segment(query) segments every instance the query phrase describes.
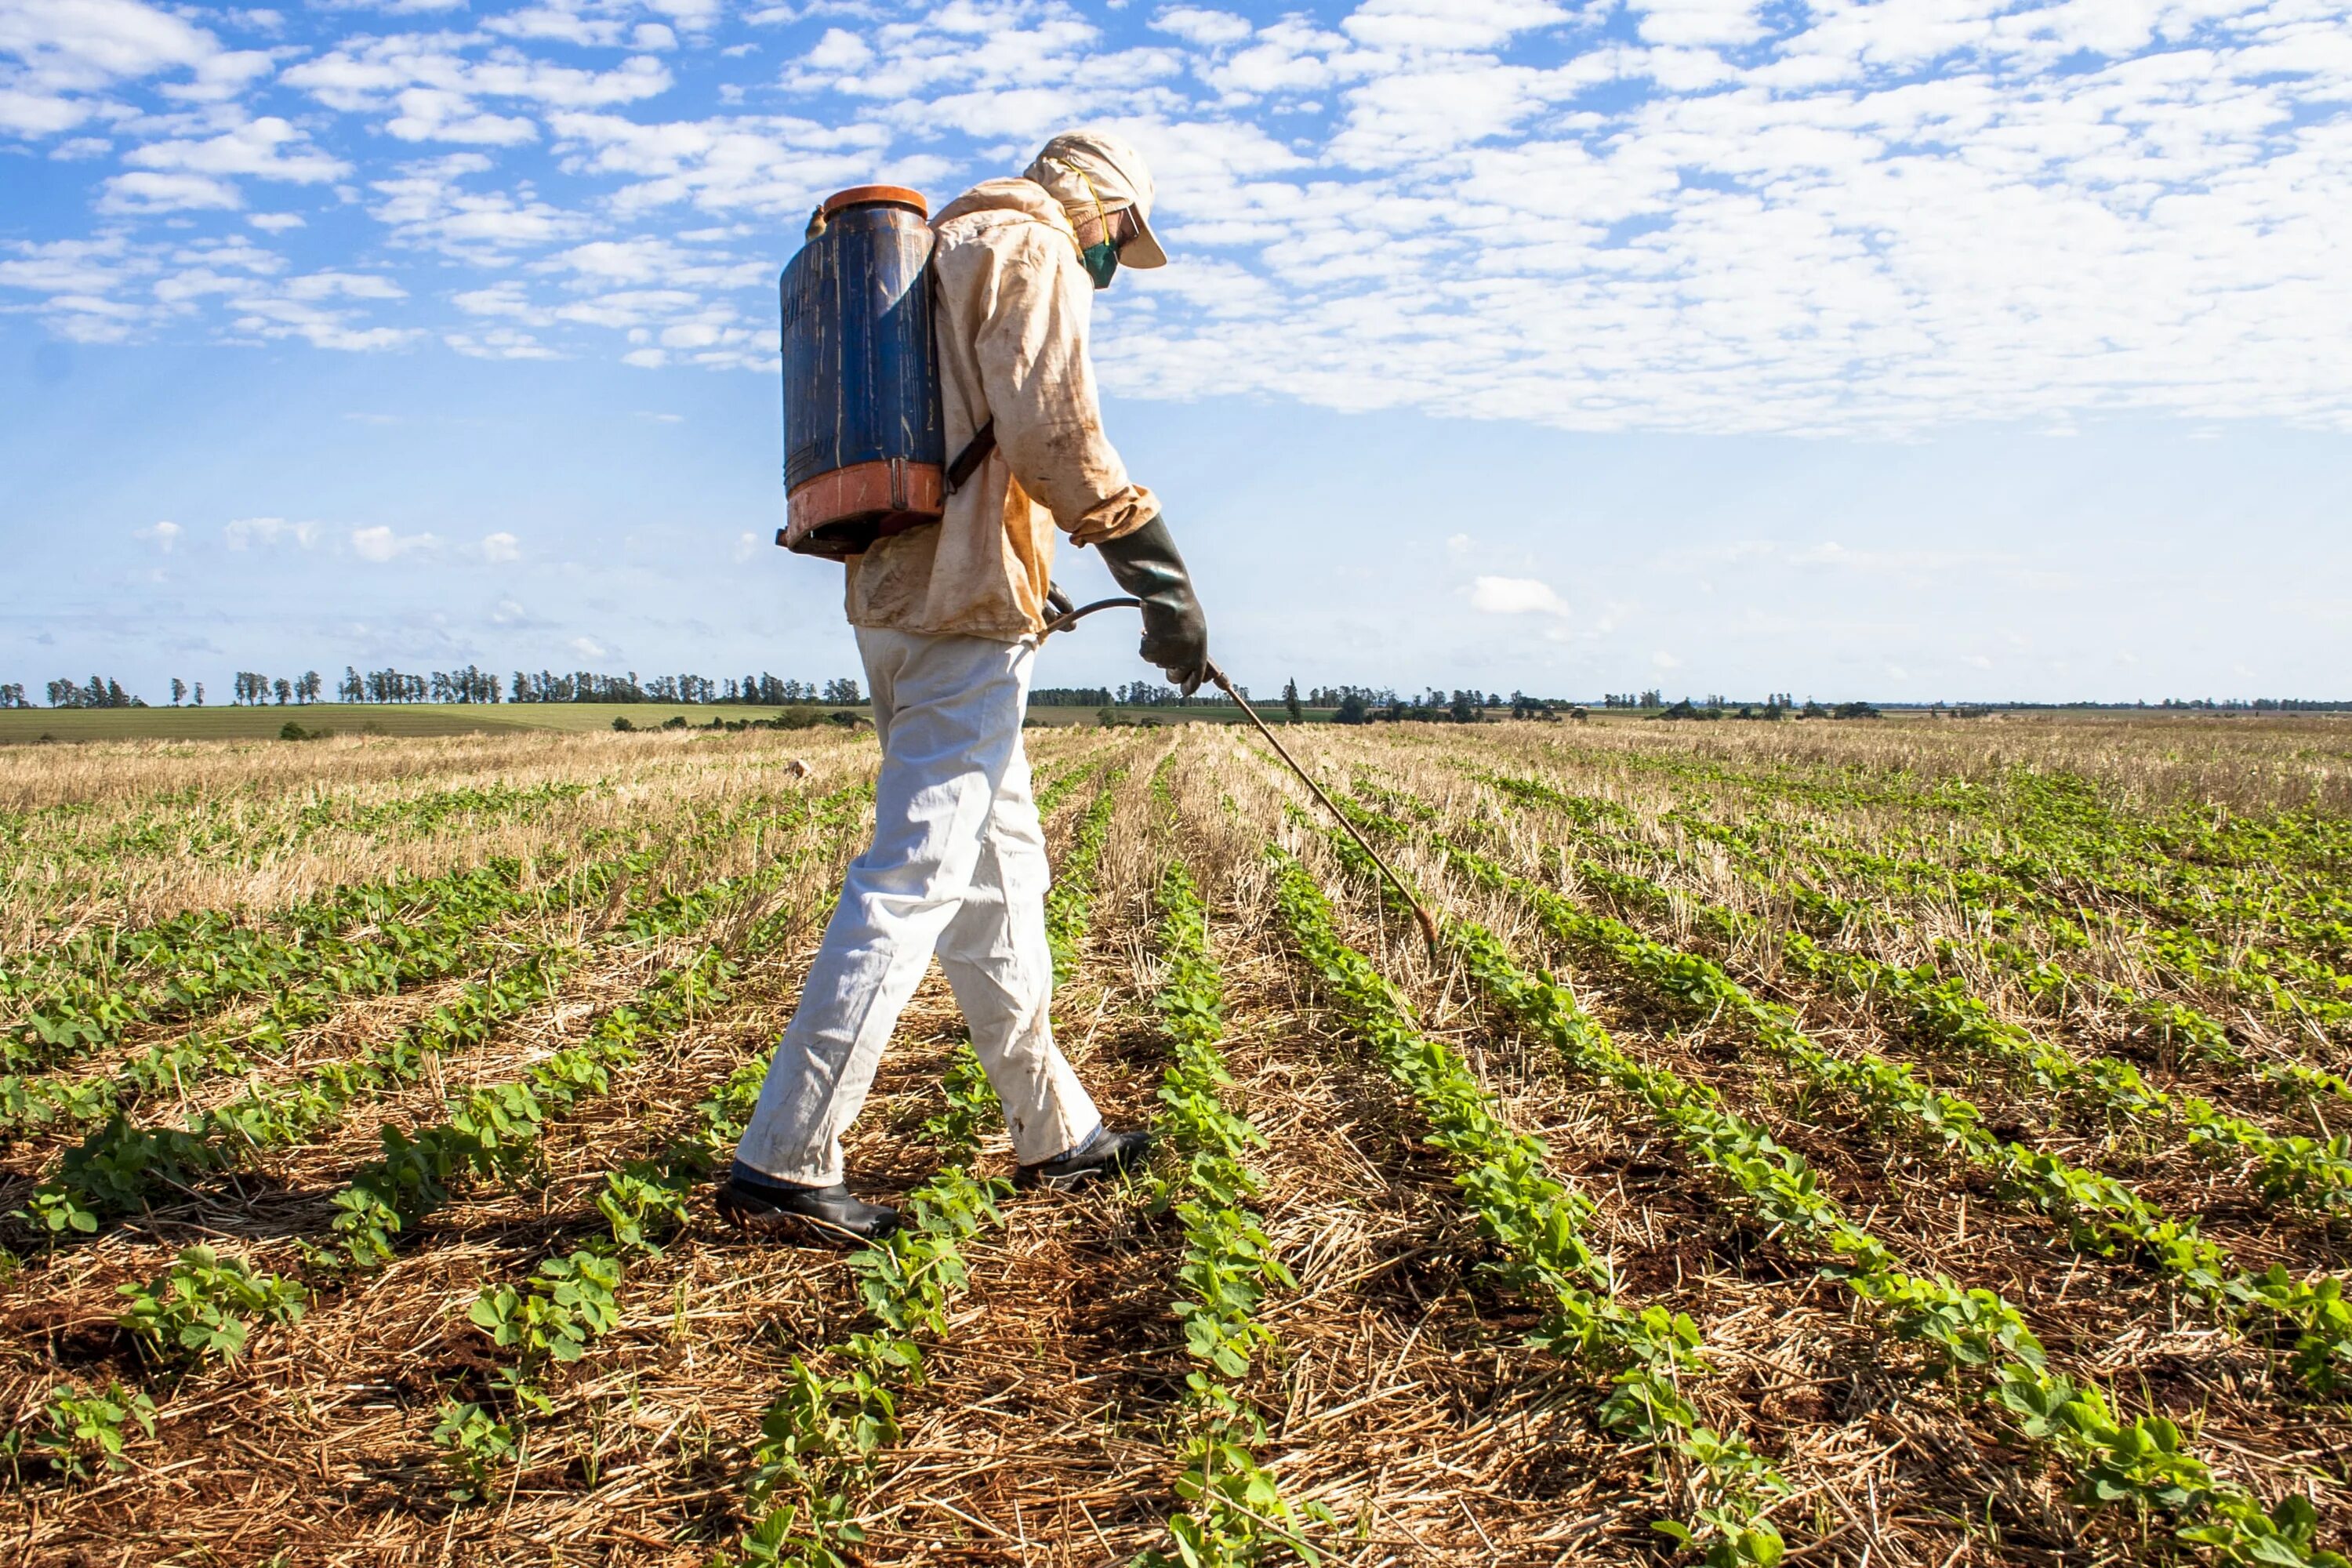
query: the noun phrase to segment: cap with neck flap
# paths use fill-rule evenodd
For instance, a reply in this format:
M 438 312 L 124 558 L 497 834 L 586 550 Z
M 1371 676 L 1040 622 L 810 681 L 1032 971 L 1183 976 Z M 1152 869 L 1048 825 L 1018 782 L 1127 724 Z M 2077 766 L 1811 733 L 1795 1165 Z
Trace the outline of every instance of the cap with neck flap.
M 1025 177 L 1043 186 L 1066 206 L 1084 211 L 1098 201 L 1106 210 L 1126 205 L 1135 214 L 1138 233 L 1118 250 L 1119 266 L 1146 269 L 1166 265 L 1167 257 L 1150 224 L 1155 187 L 1148 165 L 1139 152 L 1123 138 L 1106 130 L 1080 129 L 1058 133 L 1048 142 L 1025 172 Z

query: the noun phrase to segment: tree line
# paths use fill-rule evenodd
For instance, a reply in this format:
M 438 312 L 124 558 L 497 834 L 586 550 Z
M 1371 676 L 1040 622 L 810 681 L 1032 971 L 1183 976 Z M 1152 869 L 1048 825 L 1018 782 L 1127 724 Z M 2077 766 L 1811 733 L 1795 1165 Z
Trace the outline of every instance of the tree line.
M 649 676 L 516 670 L 509 680 L 471 665 L 457 669 L 409 673 L 390 667 L 363 673 L 349 665 L 336 689 L 335 700 L 349 703 L 630 703 L 707 706 L 859 706 L 867 700 L 856 678 L 842 677 L 820 682 L 784 679 L 767 673 L 716 679 L 695 674 Z M 1477 722 L 1505 706 L 1513 719 L 1556 719 L 1582 711 L 1576 700 L 1432 687 L 1404 695 L 1393 688 L 1343 685 L 1301 689 L 1294 679 L 1285 683 L 1281 701 L 1292 721 L 1303 721 L 1307 708 L 1328 710 L 1339 723 L 1410 721 Z M 1861 701 L 1831 705 L 1772 691 L 1759 703 L 1744 703 L 1717 693 L 1671 704 L 1656 689 L 1603 695 L 1602 709 L 1692 716 L 1775 718 L 1860 717 L 1877 710 Z M 1031 691 L 1033 707 L 1178 708 L 1225 706 L 1224 693 L 1206 687 L 1190 697 L 1164 683 L 1138 680 L 1114 687 L 1042 687 Z M 2001 703 L 1998 707 L 2191 710 L 2286 713 L 2352 711 L 2352 700 L 2279 698 L 2219 700 L 2165 698 L 2158 703 Z M 238 670 L 231 681 L 234 705 L 306 705 L 325 700 L 323 677 L 311 669 L 293 678 Z M 142 708 L 149 705 L 113 679 L 94 675 L 82 681 L 65 677 L 46 683 L 47 704 L 53 709 Z M 170 680 L 171 705 L 205 705 L 205 685 L 175 678 Z M 34 708 L 23 683 L 0 683 L 0 710 Z M 1989 705 L 1968 705 L 1952 710 L 1973 715 Z

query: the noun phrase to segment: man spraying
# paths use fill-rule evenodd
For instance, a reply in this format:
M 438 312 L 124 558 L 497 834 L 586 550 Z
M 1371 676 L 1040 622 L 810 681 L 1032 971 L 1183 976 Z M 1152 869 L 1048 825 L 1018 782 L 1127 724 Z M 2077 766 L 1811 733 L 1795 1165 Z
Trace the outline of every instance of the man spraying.
M 717 1203 L 727 1218 L 764 1237 L 850 1243 L 883 1238 L 898 1227 L 896 1211 L 855 1198 L 845 1186 L 841 1136 L 859 1113 L 895 1024 L 936 952 L 1004 1111 L 1017 1162 L 1016 1186 L 1069 1188 L 1137 1164 L 1149 1151 L 1148 1132 L 1109 1131 L 1051 1036 L 1052 965 L 1044 915 L 1049 869 L 1021 731 L 1037 642 L 1050 616 L 1055 531 L 1098 549 L 1118 583 L 1142 602 L 1142 655 L 1190 694 L 1208 672 L 1205 619 L 1154 495 L 1133 482 L 1103 430 L 1087 342 L 1091 297 L 1121 267 L 1157 268 L 1167 259 L 1149 224 L 1154 184 L 1138 151 L 1109 132 L 1078 130 L 1053 137 L 1021 178 L 983 182 L 933 219 L 932 302 L 947 450 L 967 455 L 939 522 L 880 538 L 848 560 L 845 604 L 867 675 L 882 750 L 874 842 L 855 862 Z

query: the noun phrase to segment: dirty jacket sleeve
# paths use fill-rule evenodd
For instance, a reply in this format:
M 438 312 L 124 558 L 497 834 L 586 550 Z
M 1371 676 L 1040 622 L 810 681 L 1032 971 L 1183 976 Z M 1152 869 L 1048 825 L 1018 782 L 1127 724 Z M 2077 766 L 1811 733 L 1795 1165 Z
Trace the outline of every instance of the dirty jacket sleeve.
M 999 448 L 1021 489 L 1050 512 L 1057 528 L 1082 545 L 1122 536 L 1148 524 L 1160 510 L 1150 491 L 1130 482 L 1125 465 L 1103 430 L 1096 382 L 1087 346 L 1093 288 L 1067 234 L 1043 223 L 1014 224 L 986 253 L 992 275 L 976 293 L 986 304 L 972 323 L 974 353 Z

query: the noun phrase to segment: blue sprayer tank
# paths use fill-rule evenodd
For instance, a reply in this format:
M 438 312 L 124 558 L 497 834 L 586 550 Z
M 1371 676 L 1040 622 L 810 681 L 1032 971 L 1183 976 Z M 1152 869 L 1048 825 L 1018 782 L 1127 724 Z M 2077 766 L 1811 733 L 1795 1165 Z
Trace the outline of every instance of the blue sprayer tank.
M 867 185 L 835 193 L 812 216 L 807 241 L 783 269 L 779 282 L 787 522 L 776 542 L 798 552 L 838 558 L 858 554 L 877 540 L 939 519 L 944 507 L 945 453 L 928 267 L 933 242 L 925 202 L 918 193 L 896 186 Z

